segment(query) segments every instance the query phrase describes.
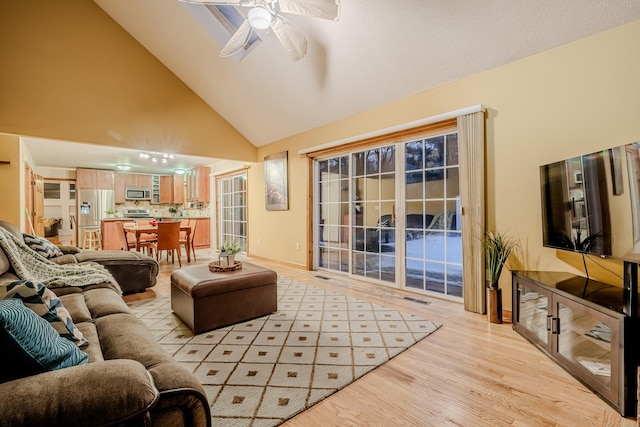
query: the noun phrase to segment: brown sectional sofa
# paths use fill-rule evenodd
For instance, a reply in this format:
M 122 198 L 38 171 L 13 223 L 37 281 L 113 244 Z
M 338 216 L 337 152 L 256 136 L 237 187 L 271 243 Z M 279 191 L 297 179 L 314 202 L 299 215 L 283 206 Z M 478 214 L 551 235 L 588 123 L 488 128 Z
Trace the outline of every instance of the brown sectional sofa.
M 124 294 L 128 294 L 145 291 L 147 288 L 155 286 L 159 269 L 157 261 L 146 255 L 136 251 L 106 250 L 81 250 L 73 246 L 58 246 L 64 255 L 49 259 L 59 264 L 71 264 L 93 262 L 103 265 L 114 277 L 121 287 Z M 17 227 L 10 223 L 0 220 L 0 226 L 13 234 L 22 240 L 22 233 Z
M 81 287 L 73 286 L 55 287 L 54 291 L 89 344 L 80 349 L 88 354 L 88 363 L 45 372 L 0 383 L 0 426 L 126 426 L 131 425 L 178 426 L 211 426 L 210 411 L 205 391 L 194 375 L 176 361 L 160 346 L 144 323 L 135 316 L 112 284 L 104 283 Z M 18 280 L 4 251 L 0 249 L 0 298 L 6 291 L 6 285 Z M 11 370 L 11 363 L 5 363 L 0 369 Z M 119 282 L 125 286 L 127 281 Z

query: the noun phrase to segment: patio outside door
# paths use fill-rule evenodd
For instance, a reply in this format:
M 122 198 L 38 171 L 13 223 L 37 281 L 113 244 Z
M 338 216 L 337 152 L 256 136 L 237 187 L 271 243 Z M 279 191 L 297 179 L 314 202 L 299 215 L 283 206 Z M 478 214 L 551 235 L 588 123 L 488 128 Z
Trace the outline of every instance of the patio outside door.
M 314 217 L 315 267 L 362 277 L 385 284 L 462 298 L 462 259 L 458 154 L 456 131 L 444 135 L 347 153 L 329 158 L 315 160 L 314 169 L 316 210 Z
M 235 241 L 241 248 L 243 253 L 247 251 L 247 217 L 246 213 L 247 205 L 247 187 L 246 183 L 247 177 L 245 172 L 239 174 L 218 178 L 219 224 L 219 240 L 217 246 L 220 247 L 226 241 L 230 242 Z

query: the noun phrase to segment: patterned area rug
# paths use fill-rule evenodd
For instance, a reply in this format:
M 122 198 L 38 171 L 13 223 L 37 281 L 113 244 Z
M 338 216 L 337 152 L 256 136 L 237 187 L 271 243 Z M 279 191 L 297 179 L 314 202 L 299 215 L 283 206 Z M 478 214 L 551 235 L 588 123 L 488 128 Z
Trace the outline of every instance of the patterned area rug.
M 379 366 L 438 329 L 441 325 L 412 315 L 284 278 L 278 277 L 278 311 L 268 316 L 195 335 L 171 311 L 169 298 L 133 302 L 129 304 L 138 317 L 145 322 L 165 349 L 195 374 L 205 388 L 211 407 L 213 425 L 236 426 L 276 426 L 308 408 Z

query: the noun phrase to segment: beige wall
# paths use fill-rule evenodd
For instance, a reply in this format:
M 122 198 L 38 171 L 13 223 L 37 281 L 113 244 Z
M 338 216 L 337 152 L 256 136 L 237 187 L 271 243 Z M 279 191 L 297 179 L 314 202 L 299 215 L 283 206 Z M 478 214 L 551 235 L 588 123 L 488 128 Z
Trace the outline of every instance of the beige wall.
M 487 107 L 487 209 L 488 227 L 517 236 L 522 243 L 522 251 L 516 264 L 518 268 L 570 271 L 580 271 L 583 263 L 579 257 L 542 247 L 539 176 L 539 165 L 578 155 L 640 140 L 640 48 L 640 20 L 632 23 L 399 101 L 260 148 L 257 159 L 284 150 L 289 150 L 290 178 L 290 210 L 285 212 L 265 212 L 262 192 L 264 187 L 259 166 L 251 170 L 250 249 L 254 254 L 300 264 L 305 264 L 305 248 L 296 251 L 295 243 L 305 241 L 307 190 L 306 180 L 308 175 L 306 159 L 296 154 L 298 150 L 481 103 Z M 500 284 L 505 289 L 504 306 L 511 307 L 510 274 L 505 270 Z M 612 281 L 618 280 L 591 262 L 588 270 L 593 276 Z M 619 262 L 611 261 L 603 265 L 619 269 Z
M 0 2 L 0 40 L 4 40 L 0 57 L 0 132 L 12 134 L 157 151 L 250 161 L 255 161 L 256 149 L 249 142 L 93 2 L 84 0 L 22 0 Z
M 22 218 L 21 211 L 15 207 L 20 207 L 21 193 L 21 173 L 22 163 L 20 157 L 20 141 L 18 137 L 11 135 L 0 134 L 0 161 L 10 161 L 10 164 L 0 164 L 0 177 L 2 200 L 0 204 L 0 219 L 7 221 L 19 226 Z
M 518 268 L 579 271 L 582 261 L 577 257 L 541 247 L 539 164 L 640 140 L 640 48 L 640 21 L 452 83 L 277 142 L 256 150 L 240 135 L 92 2 L 79 0 L 26 0 L 0 3 L 0 39 L 20 41 L 3 45 L 0 73 L 0 132 L 116 146 L 152 149 L 246 161 L 260 161 L 249 169 L 249 242 L 251 254 L 305 266 L 307 257 L 307 227 L 311 220 L 307 209 L 309 172 L 307 159 L 296 151 L 481 103 L 487 107 L 487 226 L 518 236 L 523 243 Z M 289 211 L 267 211 L 264 207 L 263 157 L 285 150 L 289 152 Z M 19 195 L 2 204 L 2 217 L 15 220 L 19 215 Z M 0 143 L 8 156 L 16 156 L 15 137 L 1 136 Z M 509 274 L 506 270 L 500 285 L 505 289 L 504 306 L 510 307 Z M 597 277 L 616 279 L 595 265 L 590 265 L 589 272 Z M 17 182 L 13 162 L 4 173 L 8 182 Z M 619 262 L 604 263 L 618 269 Z

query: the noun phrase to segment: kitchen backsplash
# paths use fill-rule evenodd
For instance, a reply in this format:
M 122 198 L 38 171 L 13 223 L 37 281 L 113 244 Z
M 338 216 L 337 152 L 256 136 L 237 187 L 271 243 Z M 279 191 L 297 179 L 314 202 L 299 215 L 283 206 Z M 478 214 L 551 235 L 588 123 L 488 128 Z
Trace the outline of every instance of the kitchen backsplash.
M 185 208 L 183 205 L 171 204 L 150 204 L 149 202 L 141 201 L 136 202 L 132 201 L 128 201 L 123 204 L 116 205 L 116 217 L 124 217 L 123 213 L 125 209 L 150 209 L 150 216 L 156 218 L 165 217 L 209 217 L 211 216 L 209 203 L 202 203 L 194 204 L 194 207 Z M 172 207 L 177 212 L 171 212 Z

